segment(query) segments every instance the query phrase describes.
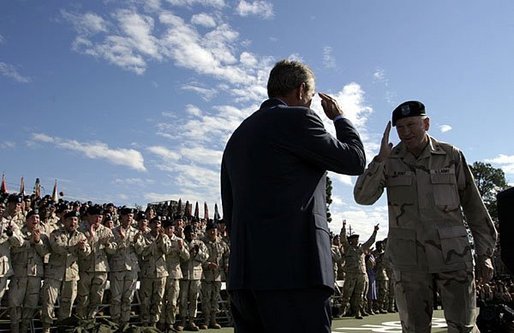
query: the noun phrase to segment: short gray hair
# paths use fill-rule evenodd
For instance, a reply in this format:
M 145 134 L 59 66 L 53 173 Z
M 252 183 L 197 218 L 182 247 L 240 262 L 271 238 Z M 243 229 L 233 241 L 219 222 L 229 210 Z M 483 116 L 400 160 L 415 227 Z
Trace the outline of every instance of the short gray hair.
M 314 74 L 308 66 L 298 61 L 294 60 L 283 59 L 276 63 L 272 70 L 271 70 L 267 85 L 268 97 L 270 98 L 284 96 L 293 90 L 297 88 L 304 82 L 308 91 L 314 93 L 315 87 L 315 79 Z

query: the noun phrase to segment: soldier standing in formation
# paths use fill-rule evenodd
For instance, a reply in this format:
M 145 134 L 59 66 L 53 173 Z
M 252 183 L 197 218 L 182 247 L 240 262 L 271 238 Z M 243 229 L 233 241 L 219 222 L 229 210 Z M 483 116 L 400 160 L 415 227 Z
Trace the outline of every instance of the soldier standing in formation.
M 378 223 L 374 228 L 374 230 L 370 238 L 363 244 L 359 246 L 359 235 L 353 234 L 347 237 L 346 234 L 346 220 L 344 220 L 340 236 L 341 241 L 345 254 L 345 272 L 346 272 L 343 290 L 342 305 L 342 315 L 344 316 L 350 307 L 350 299 L 352 299 L 351 308 L 357 319 L 362 319 L 362 313 L 363 309 L 362 304 L 366 278 L 366 270 L 364 258 L 365 251 L 368 251 L 375 241 L 376 236 L 378 229 Z
M 376 248 L 374 252 L 375 262 L 375 267 L 377 286 L 378 292 L 377 301 L 375 306 L 375 310 L 379 313 L 387 313 L 388 288 L 389 278 L 387 274 L 386 267 L 386 261 L 385 254 L 382 241 L 377 241 L 375 246 Z
M 103 217 L 103 212 L 101 208 L 96 206 L 90 206 L 87 212 L 87 221 L 82 227 L 82 231 L 86 236 L 91 247 L 91 253 L 86 256 L 79 257 L 79 265 L 80 279 L 78 283 L 77 312 L 77 316 L 82 319 L 94 319 L 98 310 L 98 306 L 102 304 L 103 297 L 108 277 L 109 267 L 107 253 L 114 253 L 115 247 L 113 232 L 108 228 L 101 224 Z
M 70 211 L 63 216 L 64 222 L 63 226 L 53 231 L 49 237 L 49 242 L 51 251 L 47 268 L 45 272 L 42 294 L 42 310 L 41 319 L 43 323 L 43 333 L 50 333 L 50 328 L 53 322 L 53 314 L 56 301 L 59 297 L 59 308 L 56 319 L 61 320 L 71 317 L 73 304 L 77 295 L 77 282 L 79 279 L 79 270 L 78 261 L 79 257 L 85 257 L 91 253 L 91 249 L 84 234 L 78 230 L 80 214 L 75 211 Z
M 41 229 L 39 211 L 36 209 L 28 212 L 26 219 L 26 224 L 20 231 L 23 238 L 23 243 L 18 247 L 13 247 L 11 250 L 14 274 L 11 278 L 9 286 L 9 302 L 11 326 L 11 332 L 16 333 L 21 332 L 26 333 L 31 321 L 37 310 L 41 286 L 41 281 L 44 275 L 44 270 L 43 259 L 49 250 L 47 246 L 48 242 L 45 235 Z
M 476 325 L 476 299 L 475 276 L 481 281 L 488 281 L 493 275 L 492 257 L 494 252 L 497 233 L 476 186 L 473 176 L 462 152 L 454 146 L 436 140 L 427 134 L 430 123 L 423 104 L 417 101 L 406 101 L 393 110 L 392 119 L 386 126 L 378 155 L 372 160 L 365 171 L 357 180 L 354 190 L 354 196 L 357 203 L 370 205 L 377 201 L 386 188 L 389 213 L 389 239 L 386 250 L 394 271 L 395 291 L 403 332 L 430 333 L 434 298 L 434 284 L 439 288 L 449 332 L 478 332 Z M 391 125 L 396 127 L 400 143 L 394 147 L 389 141 Z M 475 253 L 472 252 L 463 218 L 464 216 L 474 239 Z
M 198 331 L 199 329 L 195 322 L 197 311 L 198 298 L 200 291 L 201 281 L 203 270 L 202 265 L 208 258 L 208 251 L 204 243 L 200 240 L 196 238 L 196 230 L 194 226 L 189 224 L 185 226 L 184 231 L 186 244 L 189 254 L 189 259 L 181 262 L 181 267 L 183 278 L 180 282 L 180 309 L 181 323 L 174 328 L 180 331 L 184 329 L 194 331 Z
M 170 251 L 166 257 L 168 276 L 166 280 L 166 284 L 164 300 L 164 315 L 160 318 L 161 330 L 172 330 L 176 322 L 177 306 L 180 289 L 180 285 L 179 283 L 183 276 L 180 265 L 180 260 L 189 260 L 189 252 L 184 244 L 184 240 L 175 234 L 175 224 L 177 220 L 172 221 L 168 219 L 164 229 L 170 240 Z
M 166 281 L 168 274 L 165 256 L 170 252 L 171 246 L 171 242 L 161 226 L 161 219 L 158 215 L 150 220 L 150 232 L 140 236 L 143 243 L 143 249 L 141 253 L 141 280 L 140 295 L 141 301 L 140 308 L 141 312 L 140 314 L 143 325 L 155 327 L 159 321 L 163 307 L 163 303 Z
M 134 210 L 130 208 L 121 208 L 120 224 L 113 229 L 114 242 L 117 246 L 113 254 L 109 255 L 111 303 L 110 311 L 111 319 L 121 327 L 129 322 L 132 302 L 136 288 L 139 270 L 138 256 L 142 251 L 143 247 L 142 242 L 142 237 L 135 237 L 140 232 L 132 226 L 134 219 Z
M 216 321 L 216 315 L 218 311 L 218 306 L 220 295 L 222 277 L 222 273 L 228 268 L 228 258 L 229 254 L 228 247 L 217 235 L 217 225 L 213 222 L 208 222 L 206 226 L 206 235 L 203 239 L 204 244 L 206 245 L 208 256 L 207 260 L 203 264 L 203 277 L 201 285 L 202 303 L 202 313 L 204 317 L 204 323 L 200 325 L 200 329 L 205 329 L 209 328 L 220 329 L 221 327 Z

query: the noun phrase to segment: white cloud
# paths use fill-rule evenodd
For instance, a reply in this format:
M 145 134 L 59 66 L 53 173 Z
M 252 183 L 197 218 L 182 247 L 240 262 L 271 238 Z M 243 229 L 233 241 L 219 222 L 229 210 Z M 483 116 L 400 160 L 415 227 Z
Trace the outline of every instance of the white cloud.
M 439 126 L 439 130 L 443 133 L 445 133 L 452 130 L 452 126 L 445 124 Z
M 0 149 L 12 149 L 16 147 L 16 143 L 11 141 L 2 141 L 4 142 L 0 142 Z
M 100 16 L 94 13 L 89 12 L 84 14 L 77 14 L 62 10 L 61 15 L 74 26 L 75 30 L 81 35 L 85 35 L 87 36 L 96 34 L 102 32 L 106 32 L 108 28 L 108 22 Z
M 216 20 L 210 15 L 206 13 L 200 13 L 192 16 L 191 21 L 192 24 L 198 25 L 209 28 L 212 28 L 216 26 Z
M 202 87 L 195 83 L 191 83 L 189 84 L 185 84 L 180 88 L 187 91 L 191 91 L 199 94 L 204 100 L 208 101 L 215 97 L 218 92 L 216 89 L 212 88 L 206 88 Z
M 198 117 L 200 117 L 202 114 L 202 112 L 200 108 L 194 105 L 189 104 L 189 105 L 186 106 L 186 112 L 191 115 Z
M 260 0 L 255 1 L 251 2 L 249 1 L 241 0 L 236 7 L 236 13 L 242 16 L 247 16 L 252 15 L 259 16 L 265 18 L 270 18 L 274 16 L 273 10 L 273 6 L 271 2 Z
M 161 146 L 153 146 L 148 148 L 149 151 L 157 155 L 161 158 L 166 162 L 173 162 L 177 161 L 181 158 L 180 154 L 177 153 L 165 147 Z
M 49 136 L 43 133 L 36 133 L 31 136 L 33 141 L 53 144 L 58 148 L 78 152 L 83 154 L 90 159 L 96 159 L 107 160 L 110 164 L 125 166 L 138 171 L 146 171 L 142 154 L 140 152 L 133 149 L 127 149 L 121 148 L 115 149 L 109 148 L 107 144 L 100 142 L 95 142 L 89 143 Z
M 510 174 L 514 174 L 514 155 L 510 155 L 500 154 L 496 157 L 491 159 L 486 159 L 485 162 L 499 165 L 500 167 L 505 173 Z
M 387 80 L 386 77 L 385 70 L 380 68 L 377 68 L 373 75 L 374 80 L 383 82 Z
M 133 178 L 117 178 L 113 180 L 113 183 L 118 185 L 135 186 L 140 186 L 151 185 L 155 183 L 155 181 L 151 179 Z
M 30 78 L 19 73 L 15 66 L 2 62 L 0 62 L 0 75 L 4 76 L 8 78 L 13 79 L 18 82 L 23 83 L 27 83 L 31 82 L 31 78 Z
M 332 69 L 336 67 L 336 62 L 333 53 L 332 47 L 327 46 L 323 48 L 323 63 L 324 67 L 328 69 Z
M 175 6 L 184 6 L 191 7 L 195 5 L 202 5 L 206 7 L 208 7 L 221 8 L 225 6 L 225 4 L 224 0 L 165 0 L 169 3 Z

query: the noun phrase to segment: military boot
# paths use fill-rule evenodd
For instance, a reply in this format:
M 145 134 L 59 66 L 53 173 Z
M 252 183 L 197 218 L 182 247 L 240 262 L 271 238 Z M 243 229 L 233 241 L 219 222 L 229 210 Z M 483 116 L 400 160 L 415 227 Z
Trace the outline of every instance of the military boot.
M 183 331 L 186 325 L 186 320 L 184 319 L 182 319 L 180 323 L 175 323 L 174 327 L 178 332 Z
M 212 319 L 208 327 L 208 328 L 213 329 L 221 329 L 221 325 L 217 323 L 215 319 L 213 321 Z
M 185 328 L 183 329 L 190 331 L 199 331 L 199 327 L 195 324 L 193 320 L 190 320 L 187 324 Z
M 362 317 L 360 309 L 357 309 L 355 315 L 355 319 L 363 319 L 363 315 Z

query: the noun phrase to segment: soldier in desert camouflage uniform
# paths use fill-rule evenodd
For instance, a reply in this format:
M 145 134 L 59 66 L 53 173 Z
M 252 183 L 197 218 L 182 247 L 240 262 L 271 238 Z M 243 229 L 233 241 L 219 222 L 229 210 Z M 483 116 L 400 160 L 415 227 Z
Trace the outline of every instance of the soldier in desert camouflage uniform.
M 43 258 L 48 253 L 47 240 L 46 236 L 42 231 L 42 227 L 40 221 L 39 211 L 35 209 L 28 212 L 26 218 L 26 224 L 20 231 L 24 239 L 21 246 L 12 248 L 11 251 L 14 273 L 9 284 L 9 303 L 11 326 L 11 332 L 14 333 L 22 332 L 26 333 L 31 321 L 37 310 L 42 279 L 44 274 Z
M 368 251 L 375 241 L 375 239 L 378 229 L 378 225 L 376 225 L 370 238 L 363 244 L 359 246 L 359 235 L 353 234 L 347 238 L 346 233 L 346 220 L 344 220 L 340 235 L 341 243 L 345 253 L 345 281 L 343 289 L 342 306 L 342 315 L 344 316 L 349 308 L 349 301 L 352 299 L 351 307 L 357 319 L 362 319 L 363 301 L 363 296 L 367 277 L 364 256 L 365 251 Z
M 110 272 L 110 281 L 111 303 L 110 311 L 111 319 L 122 327 L 129 322 L 132 302 L 136 288 L 139 270 L 138 256 L 142 251 L 143 248 L 142 237 L 135 237 L 140 232 L 132 226 L 135 210 L 131 208 L 125 207 L 121 209 L 120 224 L 113 229 L 114 240 L 116 247 L 114 253 L 108 255 Z
M 495 249 L 496 231 L 475 184 L 473 176 L 461 151 L 451 145 L 436 140 L 427 134 L 430 123 L 422 103 L 415 101 L 408 101 L 400 105 L 393 111 L 392 125 L 397 127 L 397 132 L 401 142 L 395 147 L 389 142 L 390 122 L 385 129 L 379 153 L 371 162 L 363 175 L 359 176 L 354 189 L 354 195 L 357 202 L 363 204 L 374 204 L 382 194 L 385 187 L 387 191 L 389 216 L 389 232 L 386 253 L 391 260 L 394 272 L 396 301 L 399 309 L 403 332 L 430 332 L 434 298 L 433 288 L 435 282 L 440 292 L 449 332 L 478 332 L 475 322 L 477 313 L 473 255 L 463 220 L 463 213 L 473 236 L 475 248 L 476 275 L 479 280 L 485 281 L 491 278 L 493 273 L 491 258 Z
M 102 302 L 108 276 L 109 268 L 107 253 L 111 254 L 115 252 L 116 247 L 112 230 L 101 224 L 103 217 L 103 210 L 98 206 L 90 206 L 87 211 L 87 221 L 82 226 L 81 230 L 86 236 L 91 247 L 91 252 L 88 256 L 79 257 L 79 265 L 80 279 L 78 283 L 77 308 L 77 316 L 82 319 L 95 319 L 98 307 Z
M 380 313 L 387 313 L 387 305 L 386 305 L 388 297 L 388 287 L 389 279 L 387 275 L 386 268 L 386 260 L 384 256 L 384 250 L 382 241 L 376 241 L 376 248 L 374 252 L 375 262 L 375 267 L 377 286 L 377 291 L 378 295 L 375 310 Z
M 8 280 L 13 274 L 11 255 L 11 248 L 21 246 L 23 242 L 23 238 L 16 223 L 13 222 L 2 215 L 6 208 L 4 203 L 0 203 L 0 301 L 1 301 L 7 289 L 7 284 Z
M 41 319 L 43 323 L 43 333 L 49 333 L 53 320 L 54 305 L 59 297 L 59 309 L 57 315 L 57 320 L 62 320 L 70 317 L 72 313 L 72 307 L 77 294 L 77 283 L 79 276 L 78 257 L 90 255 L 91 249 L 84 234 L 78 230 L 80 214 L 75 211 L 70 211 L 63 216 L 64 224 L 63 226 L 55 230 L 49 235 L 50 255 L 48 265 L 45 271 L 45 276 L 42 291 L 42 308 Z
M 222 277 L 222 273 L 227 270 L 229 252 L 226 243 L 217 235 L 217 225 L 212 222 L 208 222 L 206 226 L 206 236 L 202 239 L 208 251 L 208 258 L 203 264 L 203 276 L 201 284 L 202 304 L 202 311 L 204 318 L 204 323 L 200 325 L 200 329 L 205 329 L 209 328 L 220 329 L 221 327 L 216 321 L 216 316 L 219 307 L 218 303 L 220 299 L 220 294 Z
M 7 200 L 7 206 L 4 212 L 4 217 L 8 220 L 10 225 L 16 225 L 18 230 L 22 228 L 25 224 L 25 215 L 22 208 L 22 204 L 23 202 L 22 197 L 16 194 L 10 194 Z

